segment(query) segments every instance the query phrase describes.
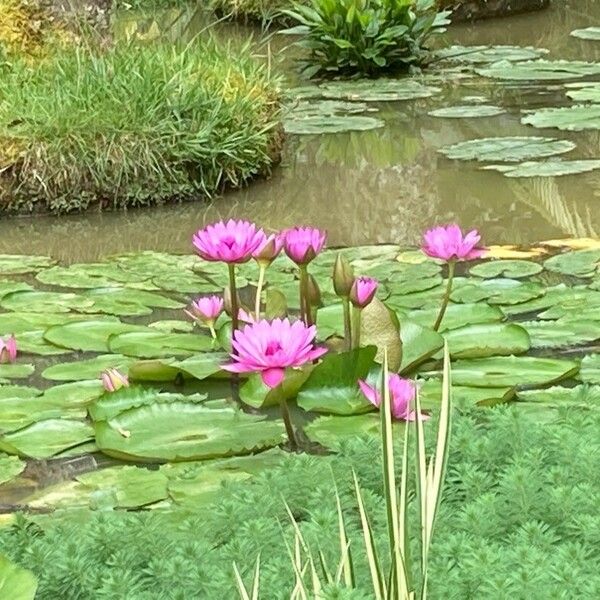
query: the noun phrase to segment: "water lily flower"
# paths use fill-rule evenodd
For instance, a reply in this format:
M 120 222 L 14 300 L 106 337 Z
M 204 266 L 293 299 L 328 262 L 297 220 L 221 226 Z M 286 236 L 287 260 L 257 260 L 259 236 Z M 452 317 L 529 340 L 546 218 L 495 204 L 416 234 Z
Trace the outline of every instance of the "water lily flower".
M 214 323 L 223 311 L 224 303 L 223 298 L 216 295 L 203 297 L 193 302 L 190 307 L 190 310 L 185 310 L 184 312 L 193 319 L 209 325 L 214 325 Z
M 232 343 L 233 351 L 230 357 L 235 361 L 222 367 L 226 370 L 235 373 L 259 372 L 265 385 L 271 388 L 275 388 L 283 381 L 285 374 L 285 369 L 291 367 L 299 367 L 318 358 L 327 352 L 327 348 L 315 347 L 314 342 L 317 332 L 315 326 L 308 326 L 300 320 L 292 323 L 287 319 L 262 320 L 246 326 L 234 333 Z
M 14 335 L 12 335 L 5 339 L 0 338 L 0 364 L 9 363 L 15 363 L 17 356 L 17 344 Z
M 104 388 L 108 392 L 114 392 L 124 387 L 129 387 L 129 382 L 128 377 L 115 368 L 111 368 L 106 370 L 102 373 L 101 378 Z
M 467 260 L 472 260 L 480 258 L 485 254 L 485 248 L 476 247 L 481 238 L 477 230 L 473 230 L 463 235 L 460 227 L 454 223 L 450 225 L 437 227 L 428 230 L 424 235 L 422 249 L 424 253 L 431 257 L 446 261 Z
M 284 240 L 284 250 L 288 257 L 299 266 L 304 266 L 311 262 L 321 251 L 325 244 L 327 237 L 327 233 L 316 228 L 308 227 L 293 227 L 282 232 Z
M 392 417 L 398 420 L 413 421 L 416 419 L 416 412 L 411 407 L 416 395 L 416 386 L 414 382 L 410 380 L 401 378 L 398 374 L 390 374 L 388 378 L 388 383 L 390 395 Z M 381 395 L 377 389 L 369 385 L 363 380 L 359 380 L 358 383 L 361 390 L 365 397 L 376 407 L 380 407 L 381 403 Z M 424 420 L 430 418 L 426 415 L 421 413 L 420 417 Z
M 248 261 L 256 250 L 263 245 L 266 239 L 265 232 L 249 221 L 231 219 L 226 222 L 222 221 L 207 226 L 203 229 L 198 231 L 193 237 L 193 244 L 201 257 L 208 261 L 220 261 L 230 264 L 244 263 Z
M 354 281 L 350 293 L 350 300 L 355 308 L 364 309 L 373 299 L 378 288 L 378 282 L 376 279 L 368 277 L 357 277 Z
M 284 240 L 282 234 L 272 234 L 265 238 L 264 242 L 252 253 L 252 257 L 261 265 L 269 266 L 274 259 L 279 255 L 283 247 Z

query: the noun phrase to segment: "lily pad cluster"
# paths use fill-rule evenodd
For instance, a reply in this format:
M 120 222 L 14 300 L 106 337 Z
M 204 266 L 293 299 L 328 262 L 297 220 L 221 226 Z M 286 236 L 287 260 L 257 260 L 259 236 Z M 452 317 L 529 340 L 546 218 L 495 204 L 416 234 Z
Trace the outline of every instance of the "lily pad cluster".
M 270 409 L 282 399 L 291 400 L 308 442 L 321 452 L 334 451 L 344 437 L 378 431 L 378 417 L 355 383 L 360 378 L 377 385 L 383 348 L 387 348 L 391 368 L 405 376 L 418 379 L 423 409 L 432 410 L 439 404 L 442 348 L 447 341 L 453 363 L 454 402 L 459 408 L 516 402 L 525 408 L 548 411 L 563 404 L 581 404 L 581 398 L 600 390 L 600 355 L 595 351 L 600 334 L 600 247 L 589 240 L 569 246 L 543 245 L 529 258 L 493 258 L 520 253 L 495 251 L 457 272 L 448 309 L 437 333 L 432 327 L 445 291 L 447 274 L 441 264 L 417 252 L 389 245 L 341 249 L 356 271 L 380 280 L 379 296 L 363 310 L 360 349 L 328 353 L 318 363 L 289 373 L 281 387 L 270 390 L 257 374 L 241 380 L 237 404 L 222 366 L 228 360 L 226 334 L 214 338 L 188 320 L 182 309 L 198 294 L 220 293 L 227 279 L 218 266 L 195 257 L 148 252 L 116 256 L 91 265 L 58 266 L 50 258 L 1 259 L 0 336 L 15 335 L 19 351 L 17 363 L 0 365 L 0 485 L 16 503 L 44 510 L 73 506 L 107 509 L 155 508 L 212 498 L 223 482 L 249 477 L 279 460 L 284 434 L 283 424 Z M 327 249 L 311 263 L 311 272 L 321 286 L 322 305 L 316 314 L 320 342 L 338 350 L 344 333 L 343 308 L 332 290 L 331 275 L 337 251 Z M 294 264 L 282 257 L 274 262 L 267 277 L 267 297 L 278 314 L 298 309 Z M 117 368 L 128 375 L 132 386 L 107 394 L 99 378 L 106 368 Z M 240 266 L 240 280 L 250 293 L 259 273 L 251 264 Z M 50 463 L 64 475 L 40 482 L 35 469 Z M 542 138 L 532 146 L 539 153 L 566 149 Z M 66 467 L 79 457 L 91 458 L 81 473 Z M 518 161 L 529 148 L 526 143 L 520 154 L 513 146 L 507 157 Z M 221 316 L 217 330 L 227 332 L 229 318 Z

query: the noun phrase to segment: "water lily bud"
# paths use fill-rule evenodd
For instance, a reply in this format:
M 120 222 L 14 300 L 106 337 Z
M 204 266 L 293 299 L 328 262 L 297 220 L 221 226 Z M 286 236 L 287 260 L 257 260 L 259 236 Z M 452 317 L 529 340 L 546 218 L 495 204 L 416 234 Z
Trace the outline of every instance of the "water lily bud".
M 115 368 L 110 368 L 103 372 L 101 378 L 103 385 L 104 389 L 108 392 L 114 392 L 124 387 L 129 387 L 129 382 L 128 377 Z
M 333 270 L 333 281 L 335 293 L 340 297 L 345 298 L 349 296 L 354 280 L 354 274 L 353 269 L 349 262 L 341 253 L 338 253 L 335 262 Z
M 280 253 L 283 247 L 283 236 L 279 234 L 277 235 L 269 235 L 261 246 L 253 253 L 253 257 L 259 265 L 265 268 L 269 266 Z
M 15 363 L 17 356 L 17 344 L 14 335 L 12 335 L 5 339 L 0 338 L 0 364 L 9 363 Z
M 307 293 L 310 306 L 316 307 L 321 306 L 321 294 L 320 289 L 316 280 L 313 276 L 309 274 L 308 277 Z
M 352 286 L 349 297 L 351 302 L 356 308 L 363 309 L 369 304 L 370 304 L 374 297 L 378 287 L 378 281 L 375 279 L 367 277 L 357 277 Z

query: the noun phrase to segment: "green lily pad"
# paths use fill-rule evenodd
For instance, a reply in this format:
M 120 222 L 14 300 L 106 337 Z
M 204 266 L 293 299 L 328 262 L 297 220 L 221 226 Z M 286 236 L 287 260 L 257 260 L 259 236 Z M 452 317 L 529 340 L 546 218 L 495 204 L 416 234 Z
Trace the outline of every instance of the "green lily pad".
M 0 597 L 12 600 L 34 600 L 38 586 L 36 576 L 30 571 L 22 568 L 13 563 L 6 557 L 0 554 Z
M 471 325 L 446 332 L 444 336 L 447 340 L 451 356 L 457 358 L 482 358 L 496 356 L 503 356 L 526 353 L 530 347 L 530 341 L 528 331 L 519 325 L 504 323 L 481 324 Z
M 340 443 L 347 439 L 366 435 L 371 436 L 379 436 L 381 419 L 378 413 L 376 414 L 371 414 L 344 416 L 322 416 L 316 419 L 305 426 L 304 432 L 308 439 L 330 449 L 335 450 L 339 449 Z M 394 428 L 402 428 L 405 426 L 400 423 L 395 423 Z
M 40 459 L 48 458 L 69 448 L 77 446 L 93 438 L 94 432 L 90 426 L 82 421 L 65 419 L 48 419 L 37 422 L 17 431 L 0 436 L 0 450 L 12 454 Z
M 0 280 L 0 298 L 14 292 L 25 291 L 29 291 L 33 290 L 32 286 L 26 283 L 18 281 L 6 280 Z
M 600 27 L 591 26 L 591 27 L 573 30 L 570 34 L 572 36 L 581 39 L 595 41 L 600 41 Z
M 525 385 L 532 386 L 542 386 L 551 384 L 573 376 L 579 371 L 579 363 L 575 361 L 522 356 L 516 357 L 500 357 L 460 360 L 454 363 L 452 370 L 452 379 L 454 385 L 478 387 L 504 387 Z
M 42 394 L 42 391 L 37 388 L 29 386 L 13 385 L 0 385 L 0 401 L 6 398 L 31 398 Z
M 93 289 L 85 292 L 82 295 L 93 300 L 96 307 L 102 302 L 106 305 L 115 304 L 139 304 L 143 306 L 152 308 L 175 309 L 182 309 L 186 304 L 181 302 L 154 292 L 144 290 L 108 287 L 108 288 Z M 97 311 L 100 312 L 108 312 L 106 311 Z
M 85 289 L 111 287 L 120 287 L 124 286 L 145 289 L 156 289 L 148 281 L 151 275 L 141 276 L 122 270 L 117 263 L 88 263 L 86 264 L 73 264 L 67 267 L 61 266 L 55 266 L 40 272 L 36 275 L 36 279 L 44 284 L 62 287 Z
M 524 61 L 536 59 L 548 53 L 547 49 L 542 48 L 515 46 L 510 45 L 470 46 L 453 45 L 436 51 L 436 57 L 454 62 L 471 63 L 495 63 L 501 61 Z
M 147 325 L 150 327 L 157 330 L 170 333 L 172 332 L 187 333 L 191 333 L 194 329 L 194 324 L 190 322 L 186 321 L 171 319 L 166 320 L 161 320 L 150 323 Z
M 0 299 L 0 305 L 7 310 L 16 311 L 40 312 L 45 313 L 62 312 L 66 313 L 72 310 L 90 309 L 93 305 L 93 300 L 78 295 L 74 293 L 67 293 L 43 291 L 19 291 L 8 294 Z
M 551 257 L 544 262 L 544 267 L 550 271 L 572 276 L 584 278 L 593 277 L 596 273 L 600 271 L 600 249 L 592 249 L 590 250 L 581 250 L 568 252 Z
M 208 336 L 199 334 L 177 333 L 166 333 L 149 329 L 136 331 L 127 332 L 111 336 L 108 346 L 111 352 L 123 354 L 128 356 L 146 358 L 153 358 L 169 356 L 186 356 L 196 352 L 211 351 L 214 346 L 213 340 Z
M 0 380 L 7 379 L 19 379 L 26 378 L 33 374 L 36 368 L 31 364 L 22 364 L 16 363 L 12 364 L 8 363 L 6 364 L 0 364 Z
M 444 343 L 443 337 L 439 333 L 411 322 L 403 320 L 401 324 L 402 354 L 401 373 L 411 373 L 416 367 L 430 358 L 434 355 L 443 347 Z
M 369 346 L 338 354 L 330 353 L 315 367 L 300 391 L 297 399 L 298 405 L 305 410 L 333 414 L 356 414 L 372 410 L 372 405 L 364 397 L 358 386 L 358 379 L 365 379 L 373 366 L 377 348 L 373 346 Z
M 23 472 L 26 466 L 26 462 L 15 456 L 11 456 L 4 454 L 0 454 L 0 485 L 1 485 L 15 478 Z M 1 571 L 0 573 L 0 580 L 1 578 Z
M 543 321 L 535 321 L 521 322 L 520 325 L 527 330 L 530 336 L 532 348 L 552 348 L 571 347 L 576 346 L 600 339 L 600 321 L 585 321 L 578 318 L 573 319 L 560 319 L 556 321 L 547 320 Z
M 595 63 L 580 61 L 552 60 L 534 60 L 523 62 L 498 61 L 487 66 L 475 69 L 478 74 L 487 77 L 503 80 L 526 81 L 555 81 L 579 79 L 600 74 L 600 63 Z
M 287 369 L 283 383 L 273 390 L 264 384 L 259 374 L 252 374 L 244 384 L 240 387 L 240 399 L 245 403 L 255 408 L 262 408 L 278 405 L 282 400 L 287 401 L 296 397 L 300 389 L 310 375 L 312 366 L 306 366 L 301 369 Z
M 468 325 L 472 325 L 499 321 L 503 320 L 504 315 L 498 306 L 490 306 L 484 303 L 464 304 L 456 304 L 450 303 L 445 313 L 440 326 L 440 331 L 452 330 Z M 432 327 L 435 322 L 439 312 L 439 307 L 429 309 L 412 311 L 407 313 L 406 318 L 410 321 L 424 327 Z M 403 317 L 400 317 L 400 321 L 403 322 Z
M 102 395 L 104 391 L 103 385 L 99 377 L 95 379 L 77 381 L 54 386 L 45 390 L 42 397 L 45 402 L 63 409 L 83 408 L 87 406 Z
M 129 373 L 130 379 L 140 381 L 173 381 L 180 373 L 187 377 L 202 380 L 216 375 L 222 371 L 221 365 L 225 363 L 229 357 L 228 353 L 212 352 L 204 354 L 195 355 L 181 361 L 170 359 L 137 361 L 130 366 Z
M 44 356 L 64 355 L 72 352 L 72 350 L 58 347 L 46 341 L 44 337 L 45 330 L 40 330 L 36 331 L 27 331 L 15 335 L 19 352 L 29 354 L 34 354 Z
M 492 278 L 503 277 L 516 279 L 528 277 L 542 272 L 543 266 L 535 262 L 523 260 L 492 260 L 471 267 L 469 271 L 471 275 L 484 278 Z
M 90 318 L 88 316 L 65 313 L 41 313 L 19 312 L 8 312 L 4 313 L 0 313 L 0 334 L 4 335 L 13 334 L 17 335 L 21 333 L 44 330 L 49 327 L 79 320 L 85 320 Z
M 583 357 L 581 363 L 580 378 L 584 383 L 600 384 L 600 354 L 593 354 Z
M 587 82 L 584 84 L 579 83 L 567 84 L 565 87 L 569 88 L 567 92 L 568 97 L 579 102 L 589 102 L 600 103 L 600 84 Z
M 44 256 L 10 255 L 4 254 L 0 254 L 0 275 L 10 275 L 34 273 L 38 271 L 52 266 L 56 263 L 52 258 Z
M 433 110 L 427 113 L 431 116 L 441 118 L 476 118 L 497 116 L 506 113 L 506 110 L 500 107 L 491 105 L 458 105 L 456 106 L 446 107 Z
M 109 421 L 100 421 L 95 424 L 97 443 L 102 452 L 118 458 L 151 462 L 164 461 L 198 460 L 242 454 L 248 454 L 260 449 L 278 445 L 283 439 L 283 424 L 276 421 L 266 421 L 263 417 L 247 414 L 231 409 L 211 409 L 198 404 L 173 402 L 154 404 L 128 410 Z
M 547 157 L 572 151 L 576 146 L 573 142 L 545 137 L 521 136 L 513 136 L 510 137 L 480 138 L 457 143 L 438 150 L 450 159 L 467 160 L 476 160 L 482 162 L 499 161 L 520 162 L 526 159 Z
M 109 368 L 116 368 L 126 373 L 131 362 L 133 362 L 131 358 L 116 354 L 106 354 L 97 356 L 91 359 L 56 364 L 47 368 L 42 372 L 42 376 L 46 379 L 57 381 L 79 381 L 100 378 L 103 371 Z
M 504 176 L 513 178 L 526 177 L 554 177 L 589 172 L 600 168 L 600 160 L 552 160 L 548 161 L 534 161 L 524 162 L 518 165 L 490 165 L 483 168 L 486 170 L 493 170 L 501 172 Z
M 570 388 L 555 386 L 547 389 L 519 391 L 518 396 L 519 401 L 538 403 L 542 405 L 557 407 L 564 406 L 579 406 L 583 407 L 596 406 L 600 406 L 600 386 L 586 385 L 580 385 Z
M 576 305 L 580 302 L 586 302 L 592 305 L 600 305 L 600 294 L 583 287 L 569 287 L 563 284 L 546 288 L 544 295 L 522 303 L 514 305 L 503 305 L 501 308 L 505 315 L 510 316 L 543 310 L 556 306 L 567 306 Z
M 284 121 L 284 126 L 286 133 L 300 135 L 312 135 L 334 133 L 350 131 L 362 131 L 379 128 L 384 126 L 385 122 L 377 118 L 365 116 L 352 116 L 325 116 L 305 117 L 300 119 L 288 120 Z
M 593 104 L 583 104 L 574 106 L 555 108 L 548 108 L 540 109 L 525 116 L 521 119 L 521 123 L 531 125 L 538 128 L 557 128 L 561 130 L 576 131 L 581 131 L 591 129 L 595 130 L 600 128 L 600 106 Z
M 36 422 L 48 419 L 71 418 L 85 418 L 85 411 L 70 410 L 47 401 L 42 397 L 38 396 L 31 398 L 5 398 L 0 403 L 0 434 L 15 431 Z
M 102 319 L 74 322 L 47 328 L 44 338 L 49 342 L 58 346 L 83 351 L 109 352 L 109 337 L 121 334 L 141 331 L 146 332 L 147 328 L 142 326 L 124 323 L 115 318 L 106 317 Z
M 467 410 L 475 406 L 483 406 L 487 407 L 512 401 L 515 396 L 515 388 L 510 386 L 494 388 L 495 387 L 482 387 L 452 386 L 452 401 L 453 407 L 463 410 Z M 430 379 L 420 384 L 419 391 L 419 397 L 422 408 L 426 410 L 439 409 L 442 395 L 442 382 L 437 379 Z
M 493 279 L 480 280 L 472 279 L 466 284 L 454 289 L 451 295 L 451 301 L 465 303 L 475 303 L 484 300 L 491 304 L 506 305 L 519 304 L 543 295 L 546 290 L 542 284 L 534 282 L 526 282 L 505 278 Z

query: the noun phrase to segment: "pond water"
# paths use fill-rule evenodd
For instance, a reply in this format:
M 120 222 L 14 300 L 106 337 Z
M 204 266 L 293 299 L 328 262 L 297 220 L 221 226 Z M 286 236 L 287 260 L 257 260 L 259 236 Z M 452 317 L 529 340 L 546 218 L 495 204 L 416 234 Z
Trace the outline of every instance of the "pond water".
M 202 224 L 219 218 L 242 217 L 256 220 L 267 228 L 277 229 L 303 222 L 329 229 L 331 245 L 385 243 L 415 244 L 424 228 L 434 222 L 454 221 L 481 229 L 487 243 L 525 243 L 564 236 L 597 236 L 600 231 L 600 211 L 596 209 L 600 193 L 600 171 L 556 178 L 509 178 L 497 172 L 480 170 L 478 162 L 448 160 L 437 151 L 440 147 L 469 139 L 505 135 L 541 135 L 576 141 L 577 147 L 568 158 L 599 158 L 599 135 L 597 131 L 574 133 L 535 128 L 519 123 L 524 109 L 571 104 L 562 84 L 509 86 L 478 78 L 472 81 L 446 80 L 443 93 L 427 99 L 387 103 L 378 108 L 387 126 L 377 130 L 314 136 L 288 136 L 283 163 L 269 180 L 257 182 L 243 190 L 228 193 L 211 204 L 202 202 L 127 212 L 50 217 L 3 219 L 0 225 L 0 252 L 49 254 L 65 262 L 93 260 L 109 253 L 147 249 L 189 253 L 191 234 Z M 600 43 L 571 38 L 570 31 L 599 22 L 600 3 L 593 0 L 575 0 L 568 2 L 554 2 L 550 11 L 469 25 L 452 26 L 444 40 L 444 44 L 510 44 L 548 48 L 550 58 L 600 61 Z M 428 116 L 428 110 L 461 104 L 462 97 L 483 96 L 487 103 L 503 106 L 508 112 L 495 117 L 450 119 Z M 191 23 L 184 34 L 202 25 Z M 238 33 L 230 24 L 224 31 Z

